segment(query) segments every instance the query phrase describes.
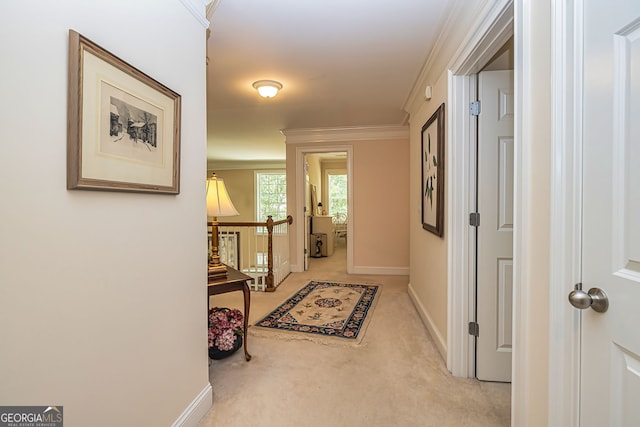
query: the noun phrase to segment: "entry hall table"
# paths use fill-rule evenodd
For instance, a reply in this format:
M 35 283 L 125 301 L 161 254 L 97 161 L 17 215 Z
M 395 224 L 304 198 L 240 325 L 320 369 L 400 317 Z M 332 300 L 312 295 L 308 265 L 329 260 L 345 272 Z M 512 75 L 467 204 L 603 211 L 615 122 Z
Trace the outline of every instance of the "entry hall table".
M 244 338 L 243 344 L 246 361 L 250 361 L 252 356 L 247 352 L 248 325 L 248 321 L 250 309 L 250 289 L 247 281 L 251 279 L 251 277 L 239 271 L 227 266 L 227 277 L 211 279 L 208 282 L 208 295 L 207 299 L 208 303 L 208 312 L 210 307 L 210 296 L 235 291 L 243 291 L 244 297 Z

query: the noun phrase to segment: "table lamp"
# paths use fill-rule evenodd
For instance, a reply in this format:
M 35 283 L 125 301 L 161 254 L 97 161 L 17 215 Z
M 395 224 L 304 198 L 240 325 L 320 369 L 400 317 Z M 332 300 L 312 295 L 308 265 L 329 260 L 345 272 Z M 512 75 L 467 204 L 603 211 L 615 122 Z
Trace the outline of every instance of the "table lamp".
M 227 269 L 225 265 L 220 262 L 220 258 L 218 252 L 219 245 L 218 230 L 218 217 L 234 216 L 239 215 L 230 198 L 226 189 L 223 179 L 218 178 L 214 172 L 211 177 L 207 181 L 206 203 L 207 205 L 207 216 L 213 217 L 212 224 L 212 250 L 209 258 L 208 267 L 208 273 L 209 279 L 226 277 Z

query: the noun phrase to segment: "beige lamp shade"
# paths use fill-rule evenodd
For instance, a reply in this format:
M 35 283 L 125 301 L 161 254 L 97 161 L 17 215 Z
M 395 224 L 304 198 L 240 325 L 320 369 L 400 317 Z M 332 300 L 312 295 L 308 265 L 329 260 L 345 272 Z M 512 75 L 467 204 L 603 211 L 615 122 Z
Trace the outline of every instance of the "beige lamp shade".
M 234 206 L 227 192 L 223 179 L 219 178 L 214 174 L 211 178 L 207 180 L 207 192 L 206 196 L 207 212 L 207 216 L 212 217 L 226 217 L 239 215 L 239 213 Z

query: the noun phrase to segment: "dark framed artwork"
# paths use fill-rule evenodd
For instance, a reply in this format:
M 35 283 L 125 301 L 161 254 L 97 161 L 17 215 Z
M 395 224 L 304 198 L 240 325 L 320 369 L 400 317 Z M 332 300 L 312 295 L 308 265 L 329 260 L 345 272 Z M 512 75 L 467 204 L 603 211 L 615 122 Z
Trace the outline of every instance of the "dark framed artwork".
M 444 136 L 445 106 L 443 102 L 428 120 L 422 128 L 421 139 L 422 182 L 421 187 L 422 193 L 421 197 L 422 203 L 422 228 L 442 237 L 444 233 Z
M 69 30 L 68 128 L 67 159 L 67 189 L 125 191 L 179 194 L 181 96 L 76 32 Z

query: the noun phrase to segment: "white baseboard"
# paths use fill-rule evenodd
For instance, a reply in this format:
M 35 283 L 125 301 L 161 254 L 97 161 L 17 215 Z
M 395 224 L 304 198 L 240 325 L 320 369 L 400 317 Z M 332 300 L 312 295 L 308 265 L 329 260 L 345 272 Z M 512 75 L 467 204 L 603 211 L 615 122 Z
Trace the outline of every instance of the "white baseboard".
M 212 406 L 213 402 L 213 393 L 211 384 L 208 383 L 207 385 L 183 412 L 179 418 L 172 424 L 172 427 L 197 427 L 204 416 L 205 416 Z
M 351 274 L 361 274 L 384 275 L 409 275 L 409 267 L 378 267 L 358 266 L 354 266 Z
M 358 266 L 354 266 L 350 274 L 361 274 L 384 275 L 409 275 L 409 267 L 380 267 Z M 303 272 L 302 266 L 298 266 L 297 264 L 290 264 L 290 272 Z
M 424 324 L 434 341 L 438 350 L 445 361 L 447 360 L 447 345 L 446 341 L 442 336 L 436 327 L 429 314 L 418 298 L 413 289 L 411 283 L 408 286 L 408 293 Z

